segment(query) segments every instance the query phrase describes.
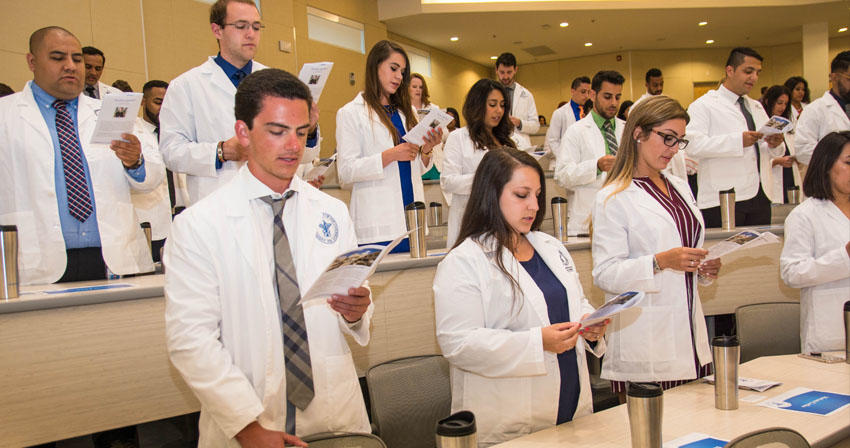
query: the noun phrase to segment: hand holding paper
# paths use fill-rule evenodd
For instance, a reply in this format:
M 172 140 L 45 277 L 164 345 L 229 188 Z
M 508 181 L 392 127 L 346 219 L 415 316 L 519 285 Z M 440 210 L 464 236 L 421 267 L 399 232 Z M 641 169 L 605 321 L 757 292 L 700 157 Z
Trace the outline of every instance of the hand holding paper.
M 415 127 L 406 133 L 403 139 L 409 142 L 420 146 L 425 144 L 425 138 L 429 130 L 444 127 L 453 120 L 453 117 L 441 110 L 434 108 Z
M 324 88 L 330 73 L 333 66 L 333 62 L 318 62 L 316 63 L 306 63 L 303 65 L 298 77 L 303 82 L 307 85 L 313 97 L 313 101 L 317 104 Z
M 133 130 L 135 120 L 141 103 L 142 93 L 126 92 L 118 93 L 105 95 L 101 104 L 101 108 L 97 115 L 97 120 L 94 132 L 90 142 L 93 144 L 109 144 L 115 140 L 122 140 L 122 134 L 130 134 Z

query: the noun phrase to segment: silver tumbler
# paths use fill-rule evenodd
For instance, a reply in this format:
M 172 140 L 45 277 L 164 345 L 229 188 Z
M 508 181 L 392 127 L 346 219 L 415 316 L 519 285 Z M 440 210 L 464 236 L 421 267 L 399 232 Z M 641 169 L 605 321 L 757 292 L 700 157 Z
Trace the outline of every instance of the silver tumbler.
M 0 299 L 11 299 L 19 297 L 18 245 L 17 227 L 14 225 L 0 225 L 0 251 L 2 251 L 2 269 L 0 269 Z
M 792 205 L 798 205 L 800 202 L 800 189 L 797 185 L 793 187 L 786 188 L 787 204 Z
M 429 225 L 433 227 L 434 226 L 439 226 L 443 224 L 442 211 L 442 204 L 439 202 L 431 202 L 429 206 Z
M 149 251 L 149 253 L 152 253 L 152 235 L 151 224 L 148 222 L 142 222 L 140 225 L 144 233 Z
M 720 191 L 719 194 L 720 209 L 722 225 L 722 230 L 731 230 L 735 228 L 735 192 L 733 187 L 732 189 Z
M 632 448 L 662 448 L 662 442 L 663 391 L 658 383 L 631 383 L 627 383 L 627 410 L 629 421 Z
M 406 223 L 408 230 L 416 230 L 409 235 L 410 255 L 413 258 L 423 258 L 427 256 L 427 252 L 425 232 L 425 203 L 418 201 L 408 204 L 405 208 L 405 213 Z
M 845 342 L 845 362 L 850 364 L 850 301 L 844 302 L 844 316 L 843 314 L 844 320 Z
M 715 408 L 723 410 L 734 410 L 738 408 L 738 368 L 740 357 L 740 345 L 736 336 L 718 336 L 712 339 L 712 348 L 715 376 Z
M 553 225 L 553 235 L 562 242 L 568 242 L 567 225 L 568 216 L 567 209 L 567 205 L 568 201 L 562 197 L 553 197 L 551 200 L 551 205 Z
M 474 414 L 469 411 L 460 411 L 436 423 L 436 436 L 437 448 L 477 448 L 477 437 L 475 419 Z

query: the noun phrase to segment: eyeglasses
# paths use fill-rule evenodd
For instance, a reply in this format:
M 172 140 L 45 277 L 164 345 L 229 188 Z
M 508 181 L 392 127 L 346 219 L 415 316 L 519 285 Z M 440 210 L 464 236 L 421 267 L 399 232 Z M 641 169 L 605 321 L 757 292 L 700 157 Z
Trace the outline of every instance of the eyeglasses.
M 664 145 L 668 147 L 673 147 L 677 145 L 679 150 L 683 150 L 689 145 L 689 140 L 679 138 L 673 135 L 664 133 L 656 130 L 652 130 L 652 132 L 662 137 Z
M 246 31 L 250 26 L 254 31 L 259 32 L 266 27 L 260 22 L 256 22 L 250 23 L 247 21 L 238 21 L 231 23 L 223 23 L 222 27 L 228 26 L 232 26 L 240 31 Z
M 850 79 L 850 74 L 838 72 L 836 72 L 834 73 L 840 76 L 846 79 Z

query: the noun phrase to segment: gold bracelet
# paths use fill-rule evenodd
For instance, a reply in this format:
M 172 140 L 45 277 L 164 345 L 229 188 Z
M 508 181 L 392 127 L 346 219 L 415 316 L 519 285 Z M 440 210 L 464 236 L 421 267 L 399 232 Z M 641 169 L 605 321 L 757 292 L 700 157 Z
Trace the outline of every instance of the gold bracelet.
M 217 157 L 219 161 L 219 162 L 223 163 L 226 161 L 224 157 L 223 148 L 224 141 L 219 141 L 217 145 Z
M 433 152 L 433 148 L 432 146 L 432 150 L 426 153 L 421 149 L 425 146 L 424 145 L 419 147 L 419 151 L 421 155 L 428 156 Z

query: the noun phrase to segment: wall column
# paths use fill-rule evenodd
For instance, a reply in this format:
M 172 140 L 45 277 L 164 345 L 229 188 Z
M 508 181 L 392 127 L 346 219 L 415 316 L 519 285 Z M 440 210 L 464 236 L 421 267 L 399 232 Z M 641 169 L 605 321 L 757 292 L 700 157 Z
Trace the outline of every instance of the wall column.
M 807 80 L 811 93 L 812 100 L 821 96 L 828 88 L 829 66 L 829 62 L 828 22 L 819 22 L 802 25 L 802 45 L 803 77 Z

